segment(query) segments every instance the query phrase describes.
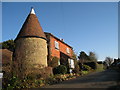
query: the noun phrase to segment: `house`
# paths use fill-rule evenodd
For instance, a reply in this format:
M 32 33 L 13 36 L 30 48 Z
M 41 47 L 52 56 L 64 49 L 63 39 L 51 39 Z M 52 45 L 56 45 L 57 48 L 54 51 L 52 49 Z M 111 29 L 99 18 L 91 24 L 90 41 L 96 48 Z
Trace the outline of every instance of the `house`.
M 32 73 L 33 73 L 33 69 L 37 74 L 39 71 L 39 69 L 42 69 L 47 67 L 50 66 L 49 63 L 50 62 L 52 61 L 52 57 L 56 57 L 60 60 L 58 60 L 58 65 L 63 65 L 67 66 L 70 71 L 74 68 L 74 60 L 72 59 L 73 53 L 73 48 L 62 40 L 61 40 L 50 33 L 44 32 L 37 17 L 35 13 L 34 8 L 31 8 L 30 12 L 27 17 L 17 36 L 15 40 L 15 49 L 12 56 L 11 57 L 13 56 L 12 63 L 12 71 L 21 78 L 23 78 L 28 75 Z
M 48 49 L 48 62 L 51 62 L 52 61 L 52 57 L 57 57 L 59 59 L 58 62 L 59 65 L 64 65 L 69 67 L 70 68 L 70 72 L 73 67 L 74 69 L 74 60 L 72 59 L 73 53 L 73 48 L 69 45 L 62 40 L 64 39 L 60 39 L 53 35 L 53 34 L 46 32 L 45 33 L 47 39 Z M 49 64 L 48 65 L 49 67 Z

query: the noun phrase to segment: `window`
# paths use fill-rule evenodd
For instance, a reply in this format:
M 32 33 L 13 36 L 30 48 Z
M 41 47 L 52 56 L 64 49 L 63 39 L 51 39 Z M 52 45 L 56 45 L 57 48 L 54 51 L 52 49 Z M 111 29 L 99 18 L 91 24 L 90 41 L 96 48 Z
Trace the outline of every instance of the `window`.
M 66 51 L 69 55 L 70 51 L 69 48 L 66 48 Z
M 68 61 L 70 68 L 75 68 L 74 65 L 74 60 L 69 58 Z
M 60 60 L 58 60 L 58 65 L 60 65 Z
M 55 43 L 55 49 L 59 49 L 59 44 L 56 40 Z

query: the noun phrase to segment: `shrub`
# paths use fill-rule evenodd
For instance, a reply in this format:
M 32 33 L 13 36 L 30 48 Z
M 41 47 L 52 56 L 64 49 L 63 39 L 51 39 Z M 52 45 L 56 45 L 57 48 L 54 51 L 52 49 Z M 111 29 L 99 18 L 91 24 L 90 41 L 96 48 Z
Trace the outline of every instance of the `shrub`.
M 14 40 L 10 39 L 12 40 L 3 41 L 5 42 L 0 43 L 0 49 L 2 45 L 2 49 L 7 49 L 11 51 L 14 51 L 15 47 L 15 45 Z
M 88 71 L 82 71 L 82 75 L 85 75 L 89 73 Z
M 53 76 L 50 77 L 46 79 L 46 84 L 51 84 L 49 85 L 53 84 L 58 83 L 58 80 L 55 80 L 57 79 Z
M 97 63 L 95 62 L 85 62 L 87 63 L 83 63 L 88 66 L 89 66 L 93 69 L 96 69 L 97 67 Z
M 76 65 L 74 69 L 73 68 L 73 73 L 79 73 L 80 72 L 80 68 L 79 65 Z
M 88 71 L 92 70 L 91 69 L 91 67 L 87 65 L 83 65 L 83 70 Z
M 51 75 L 53 75 L 53 71 L 51 70 L 54 68 L 50 67 L 46 67 L 42 69 L 41 69 L 39 73 L 40 73 L 42 78 L 47 78 Z
M 53 57 L 51 63 L 50 61 L 50 66 L 53 67 L 59 66 L 58 65 L 59 58 L 55 57 Z
M 66 66 L 62 65 L 60 65 L 54 68 L 53 69 L 53 73 L 56 74 L 63 74 L 67 73 L 67 69 Z
M 20 88 L 21 80 L 15 76 L 13 76 L 10 78 L 5 80 L 5 77 L 4 79 L 2 83 L 3 83 L 3 87 L 4 89 L 2 90 L 10 90 L 8 89 L 13 90 L 15 88 Z

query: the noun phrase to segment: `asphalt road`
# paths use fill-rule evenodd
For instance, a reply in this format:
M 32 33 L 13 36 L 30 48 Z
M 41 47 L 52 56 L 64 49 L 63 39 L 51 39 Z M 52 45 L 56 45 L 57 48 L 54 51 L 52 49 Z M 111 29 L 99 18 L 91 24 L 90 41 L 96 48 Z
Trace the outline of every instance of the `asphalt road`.
M 119 73 L 115 70 L 105 70 L 107 71 L 97 72 L 81 77 L 79 77 L 75 79 L 62 82 L 58 84 L 48 86 L 42 87 L 45 88 L 105 88 L 109 90 L 111 88 L 116 88 L 116 90 L 120 90 L 120 73 Z

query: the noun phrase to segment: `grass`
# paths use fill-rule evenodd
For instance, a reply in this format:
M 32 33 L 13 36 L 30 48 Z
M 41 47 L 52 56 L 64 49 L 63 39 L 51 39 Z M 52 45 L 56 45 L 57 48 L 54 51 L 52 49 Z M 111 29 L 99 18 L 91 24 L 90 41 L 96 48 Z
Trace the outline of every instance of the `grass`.
M 99 72 L 104 71 L 104 67 L 103 64 L 97 64 L 97 69 L 94 71 Z
M 82 75 L 85 75 L 89 73 L 89 71 L 82 71 Z

